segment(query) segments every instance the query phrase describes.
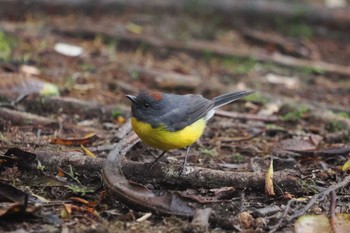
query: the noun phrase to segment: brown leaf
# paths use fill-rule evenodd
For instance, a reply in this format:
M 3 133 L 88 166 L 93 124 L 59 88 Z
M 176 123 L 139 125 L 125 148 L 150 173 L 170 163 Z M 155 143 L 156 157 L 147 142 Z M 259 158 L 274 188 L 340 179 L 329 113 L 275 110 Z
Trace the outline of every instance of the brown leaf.
M 36 159 L 36 155 L 30 152 L 25 151 L 15 147 L 16 148 L 12 148 L 8 149 L 6 153 L 4 155 L 6 156 L 0 156 L 0 164 L 10 166 L 14 164 L 16 164 L 19 166 L 25 166 L 31 163 Z
M 26 193 L 10 185 L 0 183 L 0 200 L 3 200 L 7 202 L 2 202 L 0 206 L 0 219 L 1 217 L 16 216 L 23 216 L 30 215 L 40 208 L 39 207 L 39 206 L 28 205 L 28 199 L 32 200 L 30 196 Z
M 280 142 L 279 142 L 282 149 L 292 151 L 311 151 L 316 149 L 316 147 L 314 143 L 309 140 L 305 140 L 296 138 L 292 139 L 287 139 Z
M 57 144 L 69 146 L 75 146 L 92 144 L 97 138 L 97 137 L 94 133 L 90 133 L 82 138 L 60 138 L 58 137 L 51 140 L 52 145 L 53 144 Z
M 98 213 L 94 208 L 83 206 L 82 207 L 71 204 L 64 204 L 64 209 L 66 213 L 63 212 L 63 215 L 65 216 L 63 217 L 68 217 L 70 216 L 75 212 L 82 214 L 87 214 L 88 216 L 96 219 L 97 217 L 98 219 L 100 218 Z M 68 214 L 66 215 L 64 215 L 64 214 Z M 62 211 L 61 214 L 62 216 Z
M 0 200 L 4 201 L 19 202 L 25 202 L 25 201 L 28 197 L 28 195 L 24 192 L 18 189 L 11 185 L 5 184 L 0 183 Z
M 97 201 L 89 201 L 79 197 L 72 197 L 69 199 L 75 202 L 81 203 L 89 207 L 96 207 L 97 205 Z
M 33 213 L 39 209 L 39 207 L 37 206 L 27 206 L 26 203 L 14 202 L 16 203 L 1 203 L 0 208 L 0 218 L 4 217 L 13 216 L 25 216 L 33 214 Z

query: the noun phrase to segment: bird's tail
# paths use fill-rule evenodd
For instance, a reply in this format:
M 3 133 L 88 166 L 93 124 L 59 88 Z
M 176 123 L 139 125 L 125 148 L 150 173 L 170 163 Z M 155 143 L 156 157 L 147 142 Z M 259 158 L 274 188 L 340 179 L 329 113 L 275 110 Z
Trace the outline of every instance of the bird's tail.
M 237 100 L 241 98 L 250 94 L 254 93 L 256 91 L 240 91 L 238 92 L 228 93 L 218 96 L 214 98 L 213 99 L 214 104 L 214 108 L 217 108 L 232 102 Z

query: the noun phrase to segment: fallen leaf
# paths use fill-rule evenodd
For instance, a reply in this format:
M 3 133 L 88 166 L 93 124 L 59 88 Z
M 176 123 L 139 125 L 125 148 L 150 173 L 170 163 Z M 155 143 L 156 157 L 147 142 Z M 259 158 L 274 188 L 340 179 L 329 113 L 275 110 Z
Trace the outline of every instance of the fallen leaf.
M 70 146 L 74 146 L 92 144 L 97 138 L 97 137 L 94 133 L 90 133 L 82 138 L 60 138 L 58 137 L 51 140 L 52 145 L 53 144 L 57 144 Z
M 40 205 L 27 204 L 30 203 L 38 203 L 38 201 L 32 196 L 22 191 L 11 185 L 5 184 L 0 183 L 0 200 L 6 202 L 0 202 L 0 218 L 2 217 L 15 216 L 25 216 L 33 214 L 36 211 L 40 208 Z
M 309 153 L 313 153 L 316 148 L 316 146 L 313 141 L 309 140 L 305 140 L 300 138 L 294 138 L 292 139 L 287 139 L 276 143 L 273 149 L 273 150 L 275 153 L 279 153 L 282 151 L 289 151 L 297 153 L 301 152 Z
M 17 203 L 1 203 L 0 208 L 0 218 L 12 216 L 13 219 L 15 215 L 16 216 L 25 216 L 30 215 L 37 211 L 40 207 L 38 206 L 32 206 L 34 205 L 27 206 L 27 203 L 15 202 Z
M 299 88 L 300 84 L 300 80 L 296 77 L 292 77 L 282 76 L 275 74 L 269 73 L 271 74 L 267 74 L 265 78 L 266 78 L 266 82 L 267 81 L 270 83 L 280 85 L 284 85 L 286 88 L 291 89 L 295 89 Z
M 65 175 L 64 171 L 59 167 L 57 167 L 58 172 L 57 170 L 57 176 L 62 177 L 66 176 Z
M 0 183 L 0 199 L 1 201 L 12 202 L 24 202 L 26 198 L 27 200 L 29 195 L 11 185 Z
M 28 184 L 29 186 L 46 187 L 60 187 L 68 185 L 68 183 L 62 180 L 60 180 L 55 177 L 44 175 L 40 176 L 38 176 L 29 181 Z
M 343 165 L 341 170 L 344 172 L 348 171 L 350 168 L 350 158 L 348 161 L 343 164 L 345 165 Z
M 348 233 L 350 228 L 350 214 L 344 213 L 336 213 L 335 219 L 335 223 L 333 226 L 333 230 L 331 225 L 330 218 L 325 215 L 304 215 L 298 218 L 296 222 L 294 227 L 295 233 L 305 233 L 309 232 L 326 233 L 334 232 L 341 233 Z
M 89 207 L 96 207 L 97 205 L 97 201 L 93 201 L 91 202 L 80 197 L 71 197 L 70 200 L 83 204 Z
M 81 203 L 86 205 L 90 202 L 82 198 L 78 197 L 71 197 L 70 200 Z
M 40 75 L 40 70 L 34 66 L 26 65 L 21 65 L 19 70 L 21 71 L 19 72 L 29 75 L 33 75 L 35 76 Z
M 283 197 L 283 199 L 288 200 L 289 200 L 295 197 L 294 195 L 288 192 L 284 192 Z
M 265 194 L 268 196 L 275 196 L 274 188 L 273 183 L 273 159 L 271 159 L 270 165 L 268 170 L 267 171 L 265 175 Z
M 85 154 L 90 157 L 95 158 L 96 157 L 94 153 L 93 153 L 88 149 L 82 145 L 80 145 Z
M 83 54 L 84 50 L 82 47 L 74 45 L 63 43 L 56 43 L 54 46 L 54 50 L 58 53 L 66 56 L 73 57 L 77 57 Z
M 0 96 L 4 96 L 11 99 L 16 98 L 20 95 L 24 95 L 23 96 L 35 93 L 37 93 L 42 96 L 60 96 L 59 88 L 55 85 L 51 83 L 27 75 L 14 73 L 4 73 L 0 75 Z
M 61 211 L 61 216 L 64 217 L 71 216 L 73 212 L 77 212 L 82 214 L 86 214 L 90 216 L 91 217 L 96 218 L 100 218 L 98 213 L 94 208 L 83 206 L 78 206 L 71 204 L 64 204 L 64 210 L 67 212 Z M 62 215 L 63 213 L 63 216 Z
M 71 204 L 64 204 L 63 207 L 65 207 L 61 210 L 61 214 L 60 214 L 63 219 L 65 219 L 69 218 L 72 212 Z
M 4 156 L 0 156 L 0 164 L 8 166 L 13 166 L 11 165 L 16 164 L 19 166 L 27 166 L 32 163 L 36 159 L 36 155 L 30 152 L 25 151 L 15 147 L 13 148 L 8 149 Z
M 140 26 L 136 24 L 132 23 L 128 23 L 126 26 L 126 28 L 127 30 L 136 34 L 141 34 L 143 30 L 144 29 Z

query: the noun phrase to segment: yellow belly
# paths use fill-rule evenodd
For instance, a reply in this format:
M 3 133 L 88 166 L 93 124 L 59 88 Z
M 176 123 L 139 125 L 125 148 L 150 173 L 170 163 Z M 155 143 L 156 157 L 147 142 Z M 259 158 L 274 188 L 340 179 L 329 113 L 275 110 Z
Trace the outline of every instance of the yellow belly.
M 166 151 L 172 149 L 174 149 L 186 147 L 194 143 L 202 134 L 205 128 L 206 124 L 204 119 L 200 119 L 192 124 L 176 132 L 167 131 L 162 127 L 154 128 L 150 125 L 146 123 L 138 121 L 133 116 L 132 121 L 132 127 L 136 134 L 140 137 L 143 142 L 152 147 Z

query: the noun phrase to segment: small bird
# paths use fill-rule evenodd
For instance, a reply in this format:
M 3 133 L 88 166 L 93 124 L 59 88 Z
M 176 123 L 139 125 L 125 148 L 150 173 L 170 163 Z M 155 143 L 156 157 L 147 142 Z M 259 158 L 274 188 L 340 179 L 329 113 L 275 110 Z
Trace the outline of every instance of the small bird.
M 172 149 L 177 149 L 187 147 L 187 152 L 181 170 L 185 167 L 190 146 L 203 134 L 207 121 L 215 114 L 215 109 L 239 99 L 254 92 L 255 91 L 242 91 L 229 93 L 218 96 L 210 100 L 205 98 L 201 95 L 195 94 L 180 95 L 163 93 L 155 91 L 141 91 L 137 96 L 127 95 L 125 96 L 132 101 L 131 109 L 132 111 L 132 128 L 145 144 L 164 151 L 151 163 L 151 167 L 168 151 Z

